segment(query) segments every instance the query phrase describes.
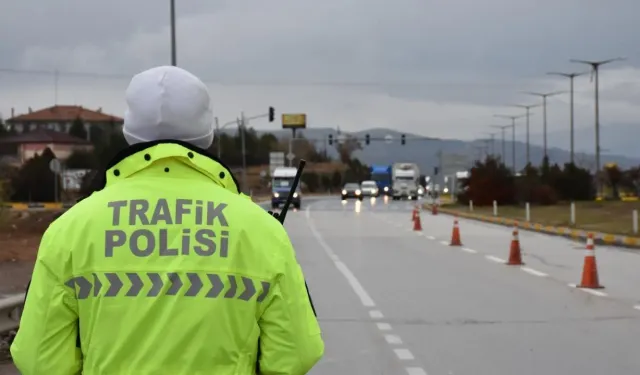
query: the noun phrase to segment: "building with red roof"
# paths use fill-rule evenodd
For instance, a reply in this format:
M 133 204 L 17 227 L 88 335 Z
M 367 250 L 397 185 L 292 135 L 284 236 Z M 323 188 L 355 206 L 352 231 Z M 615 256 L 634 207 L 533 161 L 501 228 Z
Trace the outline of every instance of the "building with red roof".
M 58 158 L 64 160 L 75 151 L 80 150 L 89 151 L 94 148 L 90 138 L 99 134 L 107 134 L 120 129 L 124 122 L 122 118 L 104 113 L 101 109 L 93 110 L 79 106 L 58 105 L 34 111 L 30 107 L 28 113 L 17 115 L 12 112 L 12 117 L 5 121 L 8 130 L 15 134 L 0 137 L 0 160 L 15 165 L 20 165 L 36 155 L 42 153 L 46 148 L 50 148 Z M 68 133 L 73 123 L 79 120 L 83 122 L 87 135 L 87 139 L 78 138 Z
M 12 109 L 12 117 L 5 121 L 9 129 L 19 133 L 31 132 L 38 130 L 49 130 L 61 132 L 68 132 L 73 122 L 80 118 L 89 137 L 92 133 L 92 128 L 96 128 L 104 130 L 113 130 L 121 127 L 124 121 L 122 118 L 104 113 L 101 108 L 94 110 L 74 105 L 56 105 L 36 111 L 33 111 L 30 107 L 28 113 L 22 114 L 16 116 Z

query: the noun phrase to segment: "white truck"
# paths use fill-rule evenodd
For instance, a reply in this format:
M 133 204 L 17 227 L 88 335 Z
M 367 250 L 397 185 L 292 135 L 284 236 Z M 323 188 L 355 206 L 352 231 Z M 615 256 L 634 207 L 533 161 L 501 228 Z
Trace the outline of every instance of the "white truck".
M 418 165 L 414 163 L 395 163 L 392 167 L 392 192 L 394 200 L 407 199 L 417 199 L 419 196 L 422 189 L 419 183 L 420 174 Z

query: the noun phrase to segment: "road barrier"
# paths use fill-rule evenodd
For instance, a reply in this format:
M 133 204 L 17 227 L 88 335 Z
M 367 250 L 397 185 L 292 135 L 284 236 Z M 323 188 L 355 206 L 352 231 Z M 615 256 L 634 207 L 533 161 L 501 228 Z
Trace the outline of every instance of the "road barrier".
M 33 203 L 19 202 L 10 202 L 2 204 L 2 207 L 17 211 L 39 210 L 46 211 L 57 211 L 70 208 L 76 203 L 73 202 L 68 202 L 64 203 L 58 202 L 37 202 Z
M 0 299 L 0 334 L 13 330 L 18 328 L 23 307 L 25 295 L 24 293 L 7 296 Z
M 513 219 L 474 214 L 451 209 L 442 206 L 437 209 L 439 213 L 450 215 L 457 215 L 463 218 L 486 222 L 510 227 L 518 223 L 520 229 L 554 235 L 582 241 L 586 242 L 590 233 L 593 235 L 594 244 L 605 245 L 610 245 L 636 249 L 640 249 L 640 237 L 635 237 L 583 230 L 566 227 L 562 227 L 550 226 L 537 223 L 523 222 Z M 426 209 L 431 209 L 428 204 L 425 203 Z

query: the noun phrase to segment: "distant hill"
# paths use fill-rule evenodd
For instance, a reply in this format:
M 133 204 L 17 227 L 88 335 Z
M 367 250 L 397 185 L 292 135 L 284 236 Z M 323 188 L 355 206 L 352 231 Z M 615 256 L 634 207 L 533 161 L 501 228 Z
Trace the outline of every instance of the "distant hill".
M 356 152 L 355 156 L 367 164 L 390 164 L 394 162 L 416 162 L 424 174 L 430 174 L 434 167 L 440 165 L 439 152 L 446 154 L 463 154 L 468 156 L 470 160 L 477 159 L 481 154 L 483 147 L 486 152 L 491 152 L 490 140 L 460 141 L 462 140 L 431 138 L 409 133 L 404 133 L 407 141 L 403 147 L 400 142 L 401 132 L 385 128 L 375 128 L 358 132 L 348 133 L 360 139 L 363 149 Z M 328 134 L 334 134 L 334 141 L 337 136 L 336 130 L 331 128 L 309 128 L 301 132 L 305 137 L 314 141 L 317 148 L 322 149 L 326 146 L 329 156 L 338 157 L 335 148 L 327 145 Z M 565 147 L 559 134 L 549 133 L 549 156 L 552 163 L 564 164 L 571 158 L 568 149 L 568 135 Z M 602 163 L 615 162 L 623 168 L 640 165 L 640 148 L 634 146 L 629 149 L 635 151 L 631 157 L 603 152 Z M 589 168 L 595 168 L 595 158 L 592 153 L 576 153 L 576 163 L 584 167 Z M 516 165 L 519 170 L 526 164 L 526 152 L 525 143 L 516 141 Z M 532 163 L 536 166 L 540 164 L 544 155 L 542 146 L 531 144 L 530 149 Z M 271 131 L 258 131 L 259 134 L 269 132 L 282 139 L 290 137 L 292 132 L 280 129 Z M 512 153 L 512 141 L 505 141 L 506 164 L 511 167 Z M 494 143 L 494 151 L 498 156 L 501 151 L 501 139 L 497 136 Z M 369 134 L 372 140 L 369 146 L 364 145 L 365 134 Z M 388 145 L 383 138 L 390 134 L 394 140 Z M 637 136 L 624 141 L 637 144 Z M 587 150 L 586 142 L 579 140 L 583 150 Z M 589 129 L 580 129 L 580 134 L 586 134 Z M 578 143 L 578 131 L 576 131 L 576 146 Z M 536 141 L 532 134 L 532 144 Z

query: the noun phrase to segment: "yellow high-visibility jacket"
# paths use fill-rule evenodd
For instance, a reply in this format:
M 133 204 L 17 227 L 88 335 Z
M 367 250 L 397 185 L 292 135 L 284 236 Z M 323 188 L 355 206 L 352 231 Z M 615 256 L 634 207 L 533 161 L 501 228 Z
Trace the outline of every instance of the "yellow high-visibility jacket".
M 304 278 L 288 236 L 280 223 L 239 191 L 234 177 L 221 163 L 182 142 L 152 142 L 131 147 L 118 157 L 107 171 L 105 187 L 78 203 L 51 225 L 43 236 L 19 329 L 11 348 L 14 363 L 23 375 L 228 375 L 254 375 L 258 364 L 260 374 L 305 375 L 324 354 L 324 342 L 305 287 Z

